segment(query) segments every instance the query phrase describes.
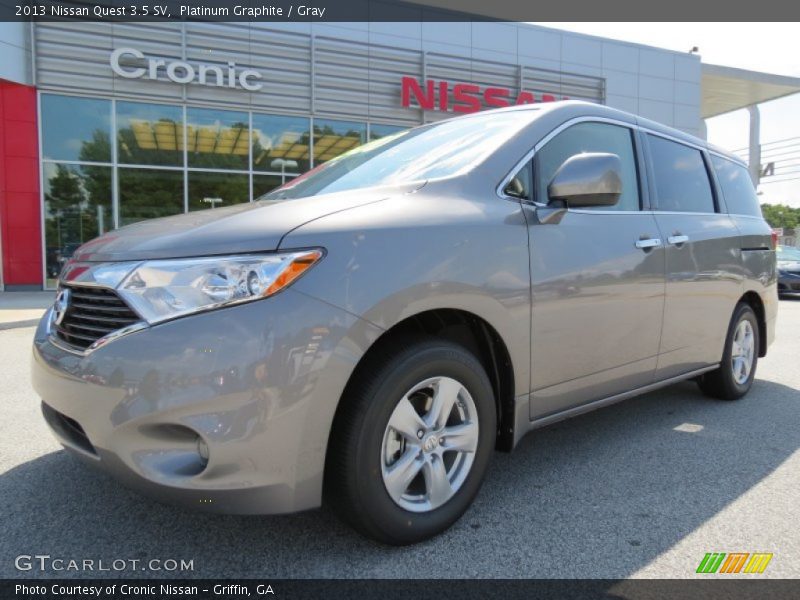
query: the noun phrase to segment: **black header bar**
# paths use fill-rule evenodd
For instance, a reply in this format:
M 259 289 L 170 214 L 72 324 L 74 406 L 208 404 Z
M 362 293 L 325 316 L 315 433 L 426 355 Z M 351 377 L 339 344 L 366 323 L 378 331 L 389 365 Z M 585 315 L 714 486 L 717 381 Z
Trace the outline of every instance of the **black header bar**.
M 800 580 L 768 580 L 721 578 L 711 576 L 707 579 L 683 580 L 634 579 L 630 580 L 470 580 L 466 579 L 424 580 L 289 580 L 265 578 L 261 580 L 193 580 L 37 579 L 17 580 L 7 579 L 0 581 L 0 597 L 6 600 L 15 599 L 65 600 L 95 598 L 106 600 L 177 600 L 220 599 L 238 600 L 243 598 L 325 600 L 356 598 L 360 600 L 441 600 L 445 598 L 457 598 L 461 600 L 484 600 L 488 598 L 501 598 L 505 600 L 592 600 L 599 599 L 632 600 L 637 599 L 660 600 L 760 600 L 766 598 L 789 600 L 800 599 Z
M 169 21 L 187 19 L 211 21 L 306 22 L 354 22 L 539 21 L 681 21 L 800 21 L 800 3 L 781 0 L 761 0 L 757 3 L 732 3 L 721 0 L 671 0 L 667 2 L 643 2 L 639 0 L 559 0 L 555 1 L 531 0 L 359 0 L 309 0 L 305 2 L 285 0 L 102 0 L 94 2 L 79 0 L 46 0 L 30 1 L 0 0 L 0 21 Z

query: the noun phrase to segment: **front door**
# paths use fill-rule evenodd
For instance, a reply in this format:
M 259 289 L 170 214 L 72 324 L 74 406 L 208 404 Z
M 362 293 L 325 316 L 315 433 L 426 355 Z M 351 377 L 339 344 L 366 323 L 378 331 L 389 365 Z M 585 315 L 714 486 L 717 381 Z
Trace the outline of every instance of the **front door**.
M 620 157 L 623 169 L 623 192 L 616 206 L 566 211 L 558 221 L 543 222 L 536 214 L 529 220 L 532 290 L 532 386 L 531 419 L 539 418 L 652 383 L 656 366 L 664 300 L 665 274 L 664 252 L 654 214 L 642 210 L 643 199 L 638 174 L 634 131 L 628 126 L 603 122 L 580 122 L 561 131 L 535 152 L 533 168 L 536 200 L 541 204 L 547 201 L 547 185 L 560 165 L 571 156 L 584 152 L 610 152 Z M 540 217 L 552 209 L 539 208 L 535 211 Z

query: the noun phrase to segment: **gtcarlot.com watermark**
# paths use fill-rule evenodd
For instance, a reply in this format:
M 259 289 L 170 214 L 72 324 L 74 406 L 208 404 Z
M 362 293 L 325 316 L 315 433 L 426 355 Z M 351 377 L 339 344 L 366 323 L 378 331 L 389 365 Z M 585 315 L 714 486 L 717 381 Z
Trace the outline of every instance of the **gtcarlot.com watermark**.
M 54 557 L 47 554 L 30 555 L 24 554 L 16 557 L 14 563 L 16 570 L 24 572 L 123 572 L 130 571 L 171 572 L 179 572 L 194 571 L 194 559 L 159 559 L 121 558 L 111 559 Z

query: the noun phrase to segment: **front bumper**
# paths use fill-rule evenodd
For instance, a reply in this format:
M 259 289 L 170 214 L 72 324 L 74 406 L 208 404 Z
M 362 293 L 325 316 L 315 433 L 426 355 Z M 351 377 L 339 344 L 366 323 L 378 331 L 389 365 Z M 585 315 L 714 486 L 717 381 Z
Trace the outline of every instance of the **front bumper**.
M 114 475 L 128 485 L 161 500 L 215 512 L 249 514 L 285 513 L 316 507 L 321 503 L 322 479 L 328 436 L 338 400 L 356 363 L 382 330 L 348 313 L 291 289 L 271 298 L 174 320 L 124 336 L 87 354 L 75 354 L 52 342 L 48 329 L 48 312 L 38 327 L 34 342 L 32 368 L 33 386 L 42 399 L 44 416 L 60 443 L 87 462 Z

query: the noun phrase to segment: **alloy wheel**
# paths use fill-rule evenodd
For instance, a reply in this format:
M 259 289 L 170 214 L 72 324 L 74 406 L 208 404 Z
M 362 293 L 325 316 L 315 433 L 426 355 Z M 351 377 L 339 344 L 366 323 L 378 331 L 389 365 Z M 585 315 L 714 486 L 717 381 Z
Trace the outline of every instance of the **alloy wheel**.
M 381 462 L 383 483 L 391 499 L 402 508 L 414 512 L 428 512 L 440 507 L 453 497 L 466 480 L 473 463 L 478 444 L 479 430 L 477 411 L 473 399 L 466 388 L 456 380 L 448 377 L 434 377 L 418 383 L 401 398 L 390 417 L 383 437 Z
M 748 319 L 742 319 L 737 326 L 732 342 L 731 358 L 733 377 L 737 384 L 742 385 L 746 383 L 750 375 L 753 365 L 755 353 L 755 339 L 752 325 Z

